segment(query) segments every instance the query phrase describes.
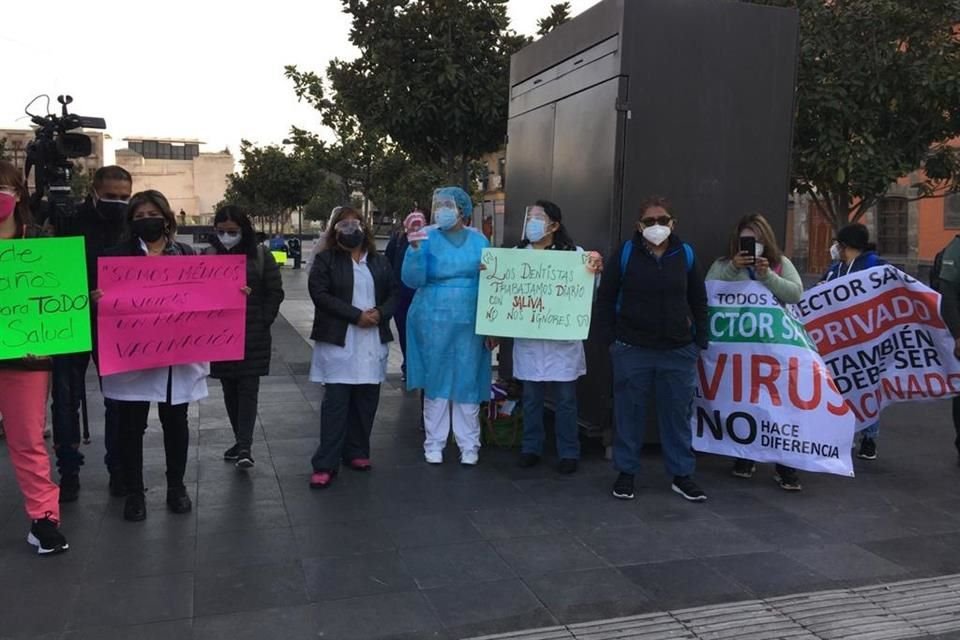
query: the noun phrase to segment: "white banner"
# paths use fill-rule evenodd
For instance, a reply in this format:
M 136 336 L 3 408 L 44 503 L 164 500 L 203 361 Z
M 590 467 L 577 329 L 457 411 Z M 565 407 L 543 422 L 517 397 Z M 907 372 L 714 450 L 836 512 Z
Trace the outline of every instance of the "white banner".
M 699 451 L 744 458 L 760 462 L 776 462 L 803 470 L 853 476 L 851 452 L 855 420 L 853 411 L 832 381 L 827 368 L 799 322 L 779 304 L 767 288 L 756 282 L 707 281 L 711 347 L 702 353 L 698 366 L 698 385 L 692 414 L 693 446 Z
M 858 431 L 876 422 L 882 409 L 890 404 L 902 401 L 935 400 L 960 393 L 960 362 L 953 354 L 955 342 L 939 314 L 940 294 L 893 266 L 887 265 L 853 273 L 812 288 L 792 310 L 805 327 L 808 335 L 818 350 L 840 392 L 845 396 L 856 418 Z

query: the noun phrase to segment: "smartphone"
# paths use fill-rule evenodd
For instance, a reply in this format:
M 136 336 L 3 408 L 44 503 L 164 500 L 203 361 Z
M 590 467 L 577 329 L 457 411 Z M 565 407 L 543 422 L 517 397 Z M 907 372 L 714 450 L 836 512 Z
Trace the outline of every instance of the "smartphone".
M 756 237 L 739 237 L 739 251 L 747 254 L 747 257 L 751 259 L 751 262 L 755 262 L 756 258 Z

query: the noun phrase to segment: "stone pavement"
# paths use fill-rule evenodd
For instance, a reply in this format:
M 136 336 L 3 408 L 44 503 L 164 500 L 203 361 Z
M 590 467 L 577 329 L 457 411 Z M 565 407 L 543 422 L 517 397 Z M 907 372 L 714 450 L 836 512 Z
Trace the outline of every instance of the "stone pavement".
M 208 399 L 191 407 L 191 450 L 187 482 L 196 507 L 192 515 L 174 516 L 164 509 L 162 436 L 154 419 L 146 437 L 149 519 L 142 524 L 122 521 L 122 500 L 109 498 L 102 463 L 102 410 L 94 377 L 88 378 L 94 444 L 87 446 L 80 501 L 64 508 L 63 521 L 73 549 L 62 557 L 36 558 L 24 541 L 26 524 L 5 449 L 0 446 L 0 638 L 60 639 L 161 638 L 460 638 L 817 591 L 849 588 L 960 573 L 960 499 L 949 404 L 901 405 L 885 413 L 877 462 L 857 464 L 857 479 L 803 474 L 804 492 L 790 495 L 776 488 L 768 465 L 750 482 L 730 477 L 728 460 L 701 456 L 699 478 L 711 499 L 691 505 L 671 492 L 656 452 L 649 453 L 635 502 L 618 502 L 608 495 L 613 474 L 598 445 L 587 446 L 580 474 L 561 478 L 548 463 L 531 470 L 517 469 L 515 452 L 484 449 L 477 469 L 460 469 L 452 447 L 443 467 L 427 467 L 421 460 L 417 397 L 401 390 L 396 373 L 385 386 L 373 440 L 374 470 L 368 474 L 345 471 L 329 491 L 309 490 L 309 458 L 317 442 L 322 388 L 306 381 L 310 347 L 298 330 L 306 317 L 303 273 L 285 272 L 290 298 L 276 327 L 273 375 L 264 379 L 255 445 L 256 469 L 244 475 L 220 459 L 232 437 L 215 380 Z

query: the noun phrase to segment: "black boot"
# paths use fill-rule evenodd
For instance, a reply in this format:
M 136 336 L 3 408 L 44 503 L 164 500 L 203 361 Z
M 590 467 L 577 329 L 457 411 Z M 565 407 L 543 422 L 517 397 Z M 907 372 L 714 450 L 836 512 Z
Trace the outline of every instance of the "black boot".
M 145 502 L 145 498 L 143 492 L 135 492 L 129 494 L 126 499 L 123 516 L 126 521 L 137 522 L 145 520 L 147 515 Z
M 166 501 L 169 510 L 176 514 L 184 514 L 192 511 L 192 503 L 184 487 L 179 488 L 168 488 Z

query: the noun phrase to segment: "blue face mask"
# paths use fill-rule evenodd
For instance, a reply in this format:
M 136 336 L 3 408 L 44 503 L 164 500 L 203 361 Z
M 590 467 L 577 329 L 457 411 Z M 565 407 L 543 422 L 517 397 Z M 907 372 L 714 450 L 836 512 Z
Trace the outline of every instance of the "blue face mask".
M 459 216 L 457 210 L 445 207 L 437 210 L 435 218 L 438 226 L 441 230 L 445 231 L 454 227 L 457 223 Z
M 526 239 L 533 243 L 540 242 L 546 235 L 546 222 L 539 219 L 531 219 L 526 223 L 525 233 Z

